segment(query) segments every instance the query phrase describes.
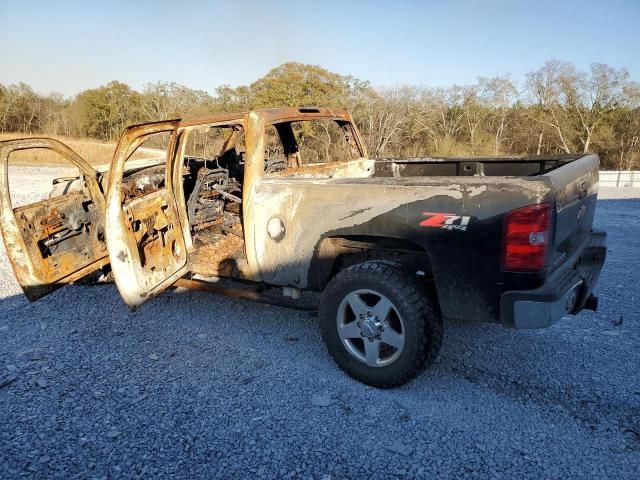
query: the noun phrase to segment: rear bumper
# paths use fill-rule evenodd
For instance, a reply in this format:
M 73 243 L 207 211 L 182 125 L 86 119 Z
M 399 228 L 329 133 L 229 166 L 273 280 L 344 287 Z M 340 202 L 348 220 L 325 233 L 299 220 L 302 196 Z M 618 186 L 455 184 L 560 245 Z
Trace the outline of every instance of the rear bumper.
M 535 290 L 517 291 L 507 291 L 501 297 L 500 305 L 501 313 L 501 323 L 506 327 L 521 329 L 544 328 L 549 326 L 568 314 L 576 314 L 584 308 L 586 304 L 593 305 L 598 303 L 590 299 L 606 257 L 606 233 L 601 231 L 592 231 L 581 247 L 561 267 L 548 277 L 543 286 Z

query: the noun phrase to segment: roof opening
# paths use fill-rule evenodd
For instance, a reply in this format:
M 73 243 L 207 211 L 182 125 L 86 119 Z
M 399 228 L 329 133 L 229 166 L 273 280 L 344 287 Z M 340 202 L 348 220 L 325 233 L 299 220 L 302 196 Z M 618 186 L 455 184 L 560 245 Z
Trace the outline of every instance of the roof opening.
M 318 113 L 321 111 L 317 108 L 309 107 L 304 107 L 298 109 L 300 113 Z

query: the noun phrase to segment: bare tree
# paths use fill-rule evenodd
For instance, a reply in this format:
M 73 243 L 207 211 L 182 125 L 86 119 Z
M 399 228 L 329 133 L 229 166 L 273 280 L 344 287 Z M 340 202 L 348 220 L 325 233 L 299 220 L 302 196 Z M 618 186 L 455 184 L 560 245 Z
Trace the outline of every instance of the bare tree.
M 574 66 L 567 62 L 553 60 L 546 62 L 541 69 L 527 74 L 527 84 L 536 102 L 532 110 L 533 118 L 539 122 L 550 127 L 556 132 L 560 148 L 567 153 L 571 152 L 569 141 L 571 126 L 571 121 L 567 106 L 567 101 L 565 94 L 568 86 L 577 82 L 577 73 Z
M 574 78 L 563 79 L 562 87 L 568 103 L 576 112 L 582 128 L 580 139 L 583 146 L 583 152 L 588 152 L 595 131 L 606 117 L 616 108 L 626 103 L 625 89 L 629 82 L 629 73 L 624 69 L 617 70 L 601 63 L 593 63 L 591 67 L 589 76 L 579 75 Z
M 435 151 L 440 152 L 443 141 L 453 142 L 464 127 L 465 112 L 463 106 L 464 95 L 462 87 L 454 86 L 447 89 L 423 89 L 420 95 L 419 107 L 414 117 L 414 128 L 419 133 L 425 131 L 434 144 Z
M 491 107 L 490 118 L 492 121 L 493 145 L 494 154 L 498 155 L 501 153 L 507 129 L 510 124 L 510 113 L 512 113 L 512 107 L 518 96 L 518 92 L 514 85 L 508 77 L 495 77 L 488 79 L 481 79 L 487 100 Z
M 143 118 L 150 120 L 165 120 L 171 118 L 177 118 L 189 113 L 210 107 L 213 102 L 213 98 L 204 91 L 194 90 L 184 86 L 171 82 L 158 82 L 146 84 L 141 95 L 141 114 Z
M 378 90 L 373 98 L 365 104 L 362 116 L 365 121 L 365 131 L 367 136 L 369 153 L 377 157 L 383 156 L 390 143 L 401 133 L 402 129 L 410 125 L 411 108 L 414 101 L 415 91 L 410 87 L 397 87 Z
M 471 148 L 471 154 L 476 154 L 476 136 L 479 128 L 492 113 L 494 106 L 490 100 L 487 85 L 487 79 L 483 78 L 479 78 L 476 84 L 462 88 L 464 117 L 466 122 L 469 135 L 469 140 Z

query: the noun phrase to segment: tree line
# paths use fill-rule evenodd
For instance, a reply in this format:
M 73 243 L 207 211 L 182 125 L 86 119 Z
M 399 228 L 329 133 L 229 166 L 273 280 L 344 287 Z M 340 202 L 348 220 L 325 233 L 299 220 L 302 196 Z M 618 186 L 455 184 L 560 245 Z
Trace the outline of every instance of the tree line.
M 286 62 L 250 85 L 237 87 L 223 86 L 217 88 L 214 95 L 173 83 L 164 82 L 148 83 L 140 92 L 118 81 L 84 91 L 71 98 L 57 94 L 39 95 L 28 84 L 0 85 L 0 131 L 84 137 L 107 141 L 115 140 L 127 125 L 141 122 L 202 115 L 218 112 L 285 106 L 317 106 L 342 107 L 350 110 L 363 136 L 371 157 L 544 154 L 579 152 L 597 152 L 605 169 L 640 169 L 640 86 L 630 79 L 628 71 L 595 62 L 588 71 L 580 71 L 571 63 L 554 60 L 527 74 L 525 83 L 519 89 L 509 77 L 479 78 L 471 85 L 436 88 L 410 85 L 376 88 L 366 81 L 332 72 L 318 66 Z

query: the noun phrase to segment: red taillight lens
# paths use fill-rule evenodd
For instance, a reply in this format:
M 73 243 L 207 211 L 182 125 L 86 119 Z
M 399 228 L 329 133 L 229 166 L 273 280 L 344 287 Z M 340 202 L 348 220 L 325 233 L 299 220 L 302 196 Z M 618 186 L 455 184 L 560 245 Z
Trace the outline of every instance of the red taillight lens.
M 522 207 L 508 213 L 505 220 L 503 248 L 503 269 L 511 271 L 538 271 L 544 269 L 547 250 L 550 238 L 552 207 L 550 203 Z

